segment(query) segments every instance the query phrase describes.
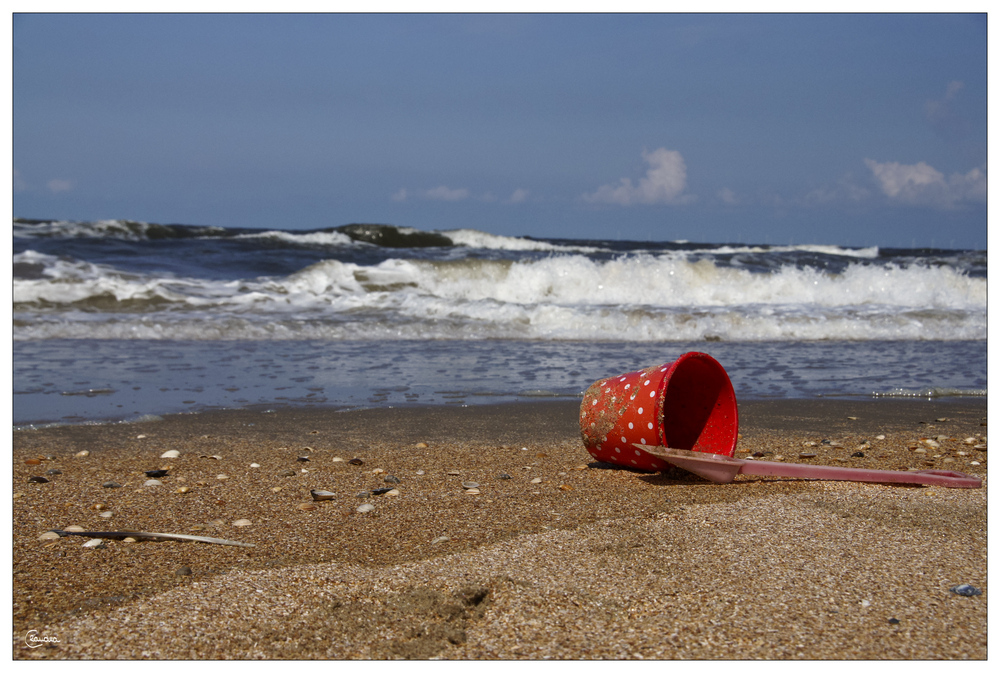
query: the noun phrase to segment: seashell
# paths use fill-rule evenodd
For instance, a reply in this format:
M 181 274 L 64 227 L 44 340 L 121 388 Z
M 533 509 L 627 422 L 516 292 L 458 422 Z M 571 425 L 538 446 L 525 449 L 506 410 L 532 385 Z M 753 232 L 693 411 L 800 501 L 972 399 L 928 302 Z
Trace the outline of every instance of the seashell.
M 185 494 L 191 491 L 191 488 L 187 486 L 182 486 L 175 491 L 175 493 L 181 494 Z
M 47 531 L 39 536 L 37 540 L 42 541 L 55 540 L 60 539 L 59 534 L 53 531 Z
M 477 488 L 470 488 L 463 491 L 467 495 L 476 495 L 480 494 L 480 490 Z
M 261 466 L 257 463 L 251 463 L 250 466 L 252 468 L 258 468 Z
M 31 458 L 33 459 L 27 459 L 23 462 L 27 465 L 35 466 L 40 465 L 42 461 L 36 458 Z
M 103 540 L 95 538 L 87 541 L 82 546 L 86 548 L 106 548 L 106 545 Z
M 364 463 L 361 459 L 357 458 L 353 458 L 348 461 L 349 464 L 353 465 L 357 465 L 359 466 L 364 464 Z
M 818 455 L 814 453 L 800 453 L 798 458 L 814 458 Z
M 138 435 L 137 435 L 136 439 L 142 439 L 146 438 L 146 435 L 144 434 L 140 434 Z
M 310 462 L 310 458 L 306 456 L 301 456 L 297 457 L 297 462 Z
M 28 479 L 28 483 L 49 483 L 49 480 L 43 477 L 39 476 L 33 476 Z
M 161 455 L 160 458 L 177 458 L 180 456 L 180 452 L 177 450 L 168 450 Z
M 296 506 L 299 510 L 308 511 L 316 510 L 317 506 L 312 503 L 302 503 Z
M 81 526 L 77 525 L 71 525 L 66 527 L 62 530 L 69 532 L 82 532 L 87 530 Z
M 565 484 L 563 484 L 558 487 L 560 491 L 568 491 L 573 490 L 572 486 Z
M 114 515 L 112 514 L 114 513 L 107 511 L 99 513 L 101 514 L 98 515 L 103 518 L 110 518 Z
M 160 486 L 164 484 L 160 481 L 155 479 L 150 479 L 150 480 L 145 481 L 144 486 L 149 487 Z
M 538 484 L 542 483 L 542 479 L 541 477 L 537 477 L 533 479 L 532 479 L 530 483 L 534 484 Z
M 296 475 L 297 474 L 294 470 L 290 469 L 285 469 L 278 473 L 278 476 L 288 477 L 292 477 Z
M 92 505 L 91 504 L 90 509 L 93 511 L 102 511 L 106 509 L 106 505 L 105 505 L 101 503 L 96 503 Z
M 375 506 L 369 503 L 366 503 L 359 506 L 356 510 L 359 513 L 366 513 L 371 511 L 375 509 Z
M 282 487 L 272 487 L 271 491 L 275 493 L 280 492 L 282 489 Z
M 383 474 L 384 472 L 385 471 L 381 468 L 374 468 L 371 473 L 374 474 Z
M 127 537 L 122 540 L 123 543 L 133 543 L 137 542 L 137 539 L 133 537 Z
M 400 491 L 394 488 L 389 490 L 384 494 L 388 497 L 392 496 L 390 497 L 398 496 L 400 495 Z
M 217 480 L 225 480 L 229 479 L 229 476 L 225 474 L 218 474 L 216 477 Z
M 314 501 L 320 501 L 331 500 L 335 497 L 335 493 L 329 491 L 321 490 L 311 490 L 310 492 Z
M 424 475 L 426 471 L 422 470 L 418 470 L 414 473 L 417 475 Z
M 429 448 L 429 445 L 425 442 L 418 442 L 415 446 L 416 448 L 423 449 Z
M 86 457 L 90 455 L 90 451 L 84 450 L 75 454 L 74 457 Z
M 333 459 L 332 457 L 332 462 L 347 462 L 341 457 L 334 457 Z
M 233 526 L 238 527 L 243 527 L 252 525 L 251 521 L 247 519 L 238 519 L 232 523 Z
M 460 476 L 460 472 L 456 470 L 451 470 L 453 471 L 448 471 L 447 474 L 449 476 Z
M 386 494 L 396 489 L 389 487 L 385 487 L 383 488 L 374 489 L 371 491 L 371 495 L 381 495 Z
M 52 468 L 46 471 L 47 476 L 48 475 L 58 475 L 62 474 L 61 470 Z
M 448 541 L 450 541 L 450 537 L 444 535 L 433 539 L 431 542 L 432 545 L 437 544 Z
M 961 596 L 970 597 L 977 596 L 982 594 L 982 590 L 979 589 L 968 584 L 961 584 L 950 589 L 951 592 Z
M 475 489 L 479 488 L 479 484 L 475 482 L 469 481 L 467 482 L 462 482 L 461 486 L 465 489 Z
M 150 470 L 145 472 L 146 476 L 152 479 L 157 479 L 164 476 L 167 476 L 169 470 L 161 469 L 159 470 Z

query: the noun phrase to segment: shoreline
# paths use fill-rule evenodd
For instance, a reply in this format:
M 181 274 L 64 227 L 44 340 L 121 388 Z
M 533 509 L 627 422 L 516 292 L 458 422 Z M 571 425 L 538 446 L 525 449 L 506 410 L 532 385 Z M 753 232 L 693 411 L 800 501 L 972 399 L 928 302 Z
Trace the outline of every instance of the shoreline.
M 639 473 L 594 462 L 579 441 L 578 401 L 533 401 L 488 405 L 349 410 L 222 411 L 168 416 L 156 422 L 49 427 L 14 432 L 14 658 L 525 659 L 633 658 L 986 659 L 986 453 L 964 443 L 965 436 L 985 437 L 986 399 L 967 400 L 768 400 L 740 402 L 739 456 L 758 451 L 770 459 L 888 469 L 951 469 L 983 477 L 983 488 L 972 490 L 746 477 L 719 486 L 682 473 Z M 76 524 L 88 530 L 134 530 L 205 535 L 256 544 L 247 549 L 191 542 L 107 541 L 103 549 L 84 548 L 82 537 L 39 542 L 41 532 Z M 29 649 L 22 640 L 31 629 L 61 641 Z M 170 469 L 161 486 L 146 487 L 144 470 Z M 922 438 L 946 436 L 931 453 L 910 451 Z M 315 487 L 336 493 L 332 501 L 312 503 L 308 492 Z M 985 592 L 965 598 L 948 590 L 966 582 Z M 26 482 L 51 468 L 62 472 L 43 485 Z M 356 495 L 393 485 L 400 495 Z M 468 495 L 461 482 L 477 481 L 481 494 Z M 800 459 L 805 441 L 816 458 Z M 174 448 L 180 458 L 159 457 Z

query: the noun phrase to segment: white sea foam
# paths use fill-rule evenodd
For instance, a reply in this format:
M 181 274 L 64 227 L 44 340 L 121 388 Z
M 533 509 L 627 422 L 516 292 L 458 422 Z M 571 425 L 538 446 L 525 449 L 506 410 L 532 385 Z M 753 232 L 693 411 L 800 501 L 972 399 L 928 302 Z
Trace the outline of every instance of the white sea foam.
M 14 281 L 15 339 L 66 337 L 215 339 L 461 338 L 608 339 L 643 341 L 718 339 L 738 341 L 822 339 L 986 339 L 987 281 L 942 266 L 902 266 L 853 263 L 837 274 L 789 265 L 771 273 L 757 273 L 703 259 L 694 262 L 680 254 L 642 254 L 601 261 L 582 255 L 563 255 L 531 260 L 478 260 L 442 261 L 392 259 L 370 266 L 332 260 L 317 263 L 288 276 L 227 281 L 125 273 L 113 268 L 25 251 L 13 261 L 45 270 Z
M 237 234 L 234 238 L 243 239 L 272 239 L 294 244 L 328 246 L 354 245 L 354 241 L 349 237 L 341 232 L 333 231 L 305 232 L 299 233 L 280 230 L 269 230 L 258 232 Z
M 584 246 L 572 246 L 555 244 L 549 242 L 518 237 L 502 236 L 472 229 L 457 229 L 437 232 L 451 239 L 454 244 L 471 248 L 516 251 L 565 252 L 598 252 L 599 248 Z

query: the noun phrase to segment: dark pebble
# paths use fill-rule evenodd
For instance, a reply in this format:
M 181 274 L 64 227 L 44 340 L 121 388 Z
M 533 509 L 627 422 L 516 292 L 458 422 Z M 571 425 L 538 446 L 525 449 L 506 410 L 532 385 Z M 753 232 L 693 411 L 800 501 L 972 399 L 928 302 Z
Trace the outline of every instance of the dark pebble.
M 372 489 L 371 494 L 374 495 L 381 495 L 387 493 L 392 490 L 393 490 L 393 488 L 387 487 L 385 488 Z
M 864 452 L 860 451 L 857 451 L 851 455 L 851 457 L 860 458 L 866 457 L 865 456 Z
M 295 476 L 297 474 L 295 470 L 290 469 L 286 469 L 278 473 L 278 476 L 291 477 Z
M 364 464 L 362 460 L 358 458 L 353 458 L 347 462 L 350 464 L 353 465 L 362 465 Z
M 310 458 L 306 456 L 299 456 L 297 459 L 298 462 L 309 462 Z
M 388 475 L 384 478 L 384 482 L 387 483 L 400 484 L 401 480 L 397 477 L 392 475 Z
M 951 592 L 961 596 L 970 597 L 981 595 L 982 591 L 968 584 L 962 584 L 950 589 Z
M 33 476 L 28 479 L 28 483 L 47 483 L 50 481 L 44 477 L 38 476 Z
M 370 496 L 372 494 L 368 491 L 361 491 L 356 494 L 356 497 L 361 498 L 366 498 Z
M 889 624 L 896 625 L 900 624 L 900 620 L 896 618 L 890 618 L 888 621 Z
M 54 469 L 47 470 L 46 474 L 51 475 L 58 475 L 62 474 L 61 470 L 60 470 L 53 468 Z
M 120 488 L 121 484 L 118 483 L 113 481 L 109 481 L 102 484 L 102 487 L 107 488 Z
M 508 480 L 512 478 L 510 474 L 504 473 L 498 474 L 498 478 L 504 480 Z
M 164 476 L 167 476 L 169 470 L 150 470 L 145 472 L 146 476 L 152 479 L 157 479 Z
M 180 576 L 188 576 L 192 574 L 192 570 L 188 567 L 183 567 L 179 568 L 175 571 L 175 575 Z

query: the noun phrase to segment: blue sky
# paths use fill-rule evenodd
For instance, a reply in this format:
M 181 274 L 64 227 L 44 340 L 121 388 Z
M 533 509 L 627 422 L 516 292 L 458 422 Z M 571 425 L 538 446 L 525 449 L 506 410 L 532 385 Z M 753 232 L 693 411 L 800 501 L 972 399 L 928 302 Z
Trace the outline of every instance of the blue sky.
M 474 228 L 498 234 L 550 237 L 986 248 L 987 106 L 986 15 L 550 15 L 107 15 L 16 15 L 13 20 L 13 210 L 16 217 L 78 219 L 130 218 L 154 222 L 296 229 L 375 221 L 425 229 Z

